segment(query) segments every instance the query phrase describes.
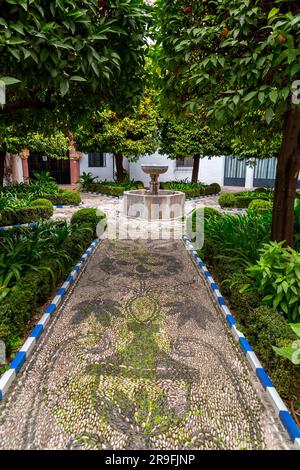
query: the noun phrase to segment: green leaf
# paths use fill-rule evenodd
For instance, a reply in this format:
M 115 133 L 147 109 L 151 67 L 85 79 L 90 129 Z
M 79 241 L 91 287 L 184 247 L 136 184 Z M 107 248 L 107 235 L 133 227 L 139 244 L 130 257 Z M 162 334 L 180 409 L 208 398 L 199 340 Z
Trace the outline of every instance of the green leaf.
M 276 354 L 277 354 L 292 361 L 293 354 L 295 353 L 295 349 L 294 349 L 291 347 L 287 347 L 279 348 L 274 346 L 272 347 Z
M 63 79 L 60 83 L 60 93 L 62 97 L 66 95 L 68 93 L 69 89 L 69 81 L 67 79 Z
M 271 101 L 275 104 L 277 102 L 278 98 L 278 91 L 276 90 L 272 90 L 269 95 L 270 101 Z
M 292 329 L 299 338 L 300 338 L 300 323 L 293 323 L 289 324 Z
M 244 97 L 244 102 L 247 102 L 251 100 L 257 95 L 257 91 L 253 91 L 249 93 Z
M 274 113 L 273 109 L 269 107 L 269 109 L 268 107 L 265 113 L 265 117 L 266 117 L 267 124 L 270 124 L 271 123 L 273 119 Z
M 24 35 L 23 29 L 23 25 L 19 23 L 15 23 L 17 24 L 11 24 L 10 27 L 21 34 Z
M 277 15 L 278 14 L 280 10 L 277 8 L 271 8 L 273 9 L 269 12 L 268 19 L 270 19 Z
M 81 82 L 85 82 L 88 81 L 84 78 L 80 76 L 72 76 L 71 75 L 70 80 L 75 81 Z
M 263 103 L 265 99 L 265 95 L 264 92 L 259 92 L 258 97 L 259 100 L 261 104 Z
M 13 77 L 9 77 L 7 76 L 5 77 L 0 77 L 0 81 L 3 82 L 4 82 L 4 84 L 8 86 L 9 85 L 11 85 L 21 82 L 20 80 Z

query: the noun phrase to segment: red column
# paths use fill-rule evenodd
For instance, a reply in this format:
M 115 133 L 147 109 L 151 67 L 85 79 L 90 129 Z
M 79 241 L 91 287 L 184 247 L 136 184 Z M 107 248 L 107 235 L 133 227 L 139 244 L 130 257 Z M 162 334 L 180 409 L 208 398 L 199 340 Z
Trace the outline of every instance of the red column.
M 80 175 L 80 163 L 78 159 L 70 159 L 70 174 L 71 184 L 75 184 L 78 182 Z
M 82 153 L 76 151 L 76 149 L 74 141 L 70 140 L 69 142 L 70 150 L 69 148 L 70 168 L 70 176 L 71 184 L 75 184 L 79 181 L 80 175 L 80 160 L 82 156 Z

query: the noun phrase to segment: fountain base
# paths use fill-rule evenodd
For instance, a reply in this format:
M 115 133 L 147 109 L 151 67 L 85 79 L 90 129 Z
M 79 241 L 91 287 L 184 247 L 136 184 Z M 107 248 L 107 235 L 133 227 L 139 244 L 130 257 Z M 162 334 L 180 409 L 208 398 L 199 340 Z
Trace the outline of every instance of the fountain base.
M 124 191 L 124 213 L 127 217 L 138 218 L 149 221 L 154 220 L 168 220 L 177 218 L 184 215 L 185 198 L 185 194 L 181 192 L 160 190 L 157 195 L 153 194 L 149 191 L 145 190 Z

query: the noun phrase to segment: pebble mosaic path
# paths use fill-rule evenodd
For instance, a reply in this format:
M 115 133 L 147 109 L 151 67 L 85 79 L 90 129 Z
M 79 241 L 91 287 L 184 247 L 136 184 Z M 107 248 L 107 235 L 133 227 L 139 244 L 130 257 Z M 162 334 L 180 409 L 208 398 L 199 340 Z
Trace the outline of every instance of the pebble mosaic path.
M 262 397 L 260 387 L 248 368 L 243 357 L 232 340 L 221 315 L 213 303 L 204 282 L 181 241 L 113 241 L 105 240 L 97 248 L 39 344 L 38 348 L 21 372 L 10 393 L 0 404 L 0 449 L 149 449 L 153 450 L 238 449 L 288 449 L 290 445 L 287 436 Z

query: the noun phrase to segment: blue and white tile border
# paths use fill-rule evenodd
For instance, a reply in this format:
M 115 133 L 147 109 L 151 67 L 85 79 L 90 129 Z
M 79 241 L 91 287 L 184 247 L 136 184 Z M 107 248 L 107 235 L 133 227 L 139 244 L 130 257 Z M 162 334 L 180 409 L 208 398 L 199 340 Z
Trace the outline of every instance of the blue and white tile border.
M 80 259 L 79 263 L 75 265 L 72 271 L 57 292 L 57 293 L 50 304 L 44 311 L 43 316 L 34 328 L 25 342 L 10 364 L 9 369 L 4 373 L 0 379 L 0 399 L 1 401 L 8 391 L 11 385 L 16 378 L 26 360 L 30 357 L 49 321 L 51 317 L 57 310 L 59 306 L 62 302 L 63 298 L 73 283 L 87 260 L 92 253 L 96 246 L 100 243 L 100 239 L 95 239 L 90 245 Z
M 39 224 L 37 223 L 39 222 L 30 222 L 32 223 L 24 224 L 18 224 L 10 226 L 4 226 L 0 227 L 0 231 L 4 231 L 9 230 L 13 228 L 22 227 L 34 227 Z
M 258 359 L 255 353 L 245 337 L 236 327 L 236 320 L 230 311 L 211 274 L 208 270 L 205 264 L 201 259 L 191 241 L 187 236 L 183 236 L 183 240 L 186 244 L 186 248 L 190 251 L 200 269 L 203 273 L 214 294 L 232 334 L 236 342 L 238 343 L 246 357 L 246 359 L 259 380 L 272 404 L 275 411 L 293 443 L 295 449 L 300 450 L 300 430 L 278 393 L 268 375 Z

